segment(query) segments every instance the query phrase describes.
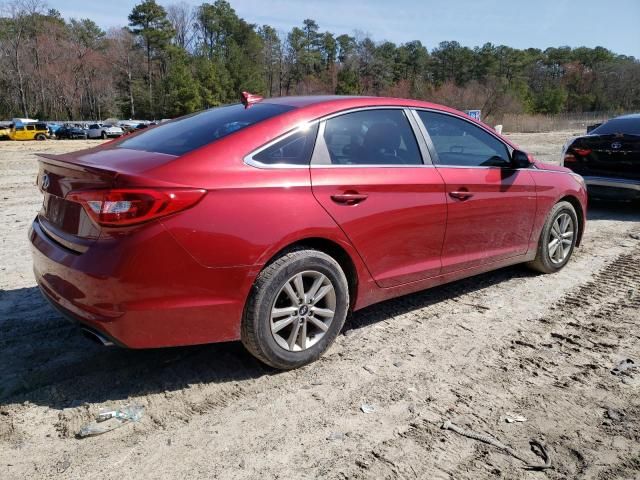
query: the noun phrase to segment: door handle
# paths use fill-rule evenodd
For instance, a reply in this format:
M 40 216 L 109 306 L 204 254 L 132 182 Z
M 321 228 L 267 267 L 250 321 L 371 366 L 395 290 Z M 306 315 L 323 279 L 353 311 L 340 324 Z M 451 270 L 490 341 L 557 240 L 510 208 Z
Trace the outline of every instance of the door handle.
M 467 191 L 453 191 L 448 194 L 453 198 L 455 198 L 461 200 L 466 200 L 474 196 L 473 195 L 473 194 Z
M 347 205 L 355 205 L 367 199 L 369 195 L 365 194 L 361 194 L 356 192 L 346 192 L 342 194 L 331 195 L 331 198 L 335 203 Z

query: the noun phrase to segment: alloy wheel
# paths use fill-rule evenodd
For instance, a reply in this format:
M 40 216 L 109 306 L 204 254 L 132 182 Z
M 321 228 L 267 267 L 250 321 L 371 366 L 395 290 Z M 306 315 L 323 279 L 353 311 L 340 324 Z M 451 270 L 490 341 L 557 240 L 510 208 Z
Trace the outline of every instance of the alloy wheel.
M 557 216 L 553 223 L 549 234 L 548 243 L 548 247 L 549 257 L 552 263 L 559 264 L 565 261 L 571 250 L 575 233 L 573 221 L 569 214 L 564 212 Z
M 277 344 L 282 348 L 289 351 L 303 351 L 315 345 L 326 333 L 333 320 L 336 309 L 336 294 L 334 286 L 327 276 L 317 271 L 302 271 L 296 274 L 286 281 L 277 294 L 271 310 L 270 326 L 273 337 Z

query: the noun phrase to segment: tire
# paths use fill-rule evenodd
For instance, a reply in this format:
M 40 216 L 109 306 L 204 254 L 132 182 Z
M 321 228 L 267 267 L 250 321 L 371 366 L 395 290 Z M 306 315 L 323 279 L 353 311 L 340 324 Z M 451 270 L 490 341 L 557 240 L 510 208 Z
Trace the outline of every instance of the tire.
M 575 209 L 569 202 L 563 201 L 556 204 L 551 210 L 548 215 L 541 233 L 538 245 L 535 259 L 527 264 L 531 268 L 542 273 L 555 273 L 564 267 L 568 262 L 573 252 L 577 238 L 578 238 L 579 226 Z M 569 219 L 571 223 L 567 226 L 565 231 L 558 235 L 558 228 L 562 228 L 563 220 Z M 551 245 L 554 239 L 558 240 L 561 236 L 564 243 L 562 243 L 554 249 Z M 569 239 L 568 232 L 573 232 Z M 570 240 L 570 244 L 566 242 Z M 562 247 L 563 251 L 559 250 Z
M 346 276 L 337 261 L 323 252 L 307 249 L 298 249 L 285 253 L 266 267 L 259 275 L 250 292 L 241 324 L 241 339 L 246 349 L 262 362 L 274 368 L 285 370 L 297 368 L 317 360 L 335 340 L 342 328 L 349 309 L 349 291 Z M 294 303 L 292 296 L 299 297 L 299 276 L 304 294 L 302 302 Z M 282 315 L 282 311 L 296 310 Z M 328 312 L 333 312 L 333 317 L 329 319 Z M 319 286 L 314 290 L 317 281 Z M 321 329 L 319 323 L 325 325 Z
M 42 141 L 46 140 L 46 136 L 43 134 L 37 134 L 35 137 L 36 140 L 38 141 Z
M 106 133 L 104 132 L 102 132 L 101 136 L 103 140 L 106 140 L 108 138 Z

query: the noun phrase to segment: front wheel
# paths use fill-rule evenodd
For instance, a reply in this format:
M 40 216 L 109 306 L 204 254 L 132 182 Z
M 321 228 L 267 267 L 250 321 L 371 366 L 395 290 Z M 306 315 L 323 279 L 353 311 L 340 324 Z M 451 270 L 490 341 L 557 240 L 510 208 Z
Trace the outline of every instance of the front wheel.
M 46 136 L 43 134 L 37 134 L 35 137 L 36 140 L 39 141 L 44 141 L 46 140 Z
M 106 132 L 102 132 L 101 136 L 103 140 L 106 140 L 108 138 Z
M 553 273 L 558 271 L 566 265 L 572 255 L 578 236 L 578 230 L 579 226 L 575 209 L 569 202 L 563 201 L 556 204 L 551 210 L 548 215 L 539 240 L 536 257 L 532 262 L 528 263 L 529 267 L 543 273 Z
M 320 251 L 301 249 L 284 254 L 265 268 L 260 274 L 250 293 L 242 322 L 241 338 L 245 347 L 262 362 L 279 369 L 293 369 L 317 360 L 333 342 L 342 328 L 349 308 L 349 293 L 347 279 L 339 264 L 331 257 Z

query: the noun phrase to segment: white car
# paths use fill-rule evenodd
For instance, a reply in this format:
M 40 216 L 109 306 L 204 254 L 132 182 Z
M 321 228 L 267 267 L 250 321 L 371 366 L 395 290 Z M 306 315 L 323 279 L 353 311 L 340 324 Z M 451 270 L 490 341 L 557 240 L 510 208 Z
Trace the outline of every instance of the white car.
M 101 124 L 90 124 L 87 130 L 87 134 L 88 138 L 100 138 L 105 139 L 109 138 L 118 137 L 124 134 L 124 132 L 122 128 L 108 124 Z

